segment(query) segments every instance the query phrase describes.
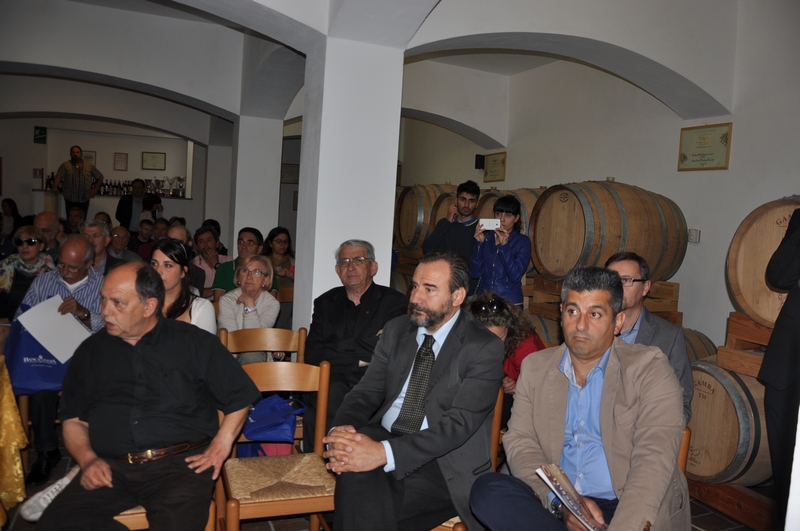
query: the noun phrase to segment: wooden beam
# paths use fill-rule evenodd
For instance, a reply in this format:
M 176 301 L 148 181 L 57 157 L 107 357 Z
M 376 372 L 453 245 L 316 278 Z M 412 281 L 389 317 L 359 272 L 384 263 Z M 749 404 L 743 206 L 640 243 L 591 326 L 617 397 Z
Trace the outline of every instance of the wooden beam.
M 771 531 L 775 508 L 774 502 L 768 498 L 749 489 L 738 485 L 702 483 L 688 480 L 690 496 L 756 531 Z

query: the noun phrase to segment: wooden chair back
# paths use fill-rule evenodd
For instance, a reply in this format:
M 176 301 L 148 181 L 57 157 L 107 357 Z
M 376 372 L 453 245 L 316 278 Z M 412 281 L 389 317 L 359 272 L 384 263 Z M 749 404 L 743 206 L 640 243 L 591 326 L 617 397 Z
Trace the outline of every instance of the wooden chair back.
M 304 327 L 296 331 L 274 328 L 259 328 L 230 331 L 222 327 L 218 332 L 221 343 L 232 353 L 256 351 L 272 351 L 297 352 L 297 363 L 304 363 L 305 347 L 307 331 Z
M 681 470 L 685 475 L 688 458 L 689 451 L 691 440 L 691 429 L 687 426 L 684 430 L 678 457 L 678 463 Z
M 277 298 L 278 302 L 283 303 L 289 303 L 293 302 L 294 296 L 294 288 L 286 287 L 288 288 L 282 288 L 278 290 Z

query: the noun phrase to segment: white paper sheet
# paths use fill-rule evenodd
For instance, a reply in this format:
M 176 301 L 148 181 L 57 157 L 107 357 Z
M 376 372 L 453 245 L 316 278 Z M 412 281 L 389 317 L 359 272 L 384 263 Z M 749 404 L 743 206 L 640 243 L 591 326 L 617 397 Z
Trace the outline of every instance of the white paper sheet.
M 57 311 L 63 300 L 59 294 L 31 308 L 20 316 L 19 320 L 32 335 L 38 341 L 55 357 L 62 363 L 68 361 L 73 355 L 80 343 L 90 336 L 91 332 L 76 319 L 73 314 L 62 315 Z

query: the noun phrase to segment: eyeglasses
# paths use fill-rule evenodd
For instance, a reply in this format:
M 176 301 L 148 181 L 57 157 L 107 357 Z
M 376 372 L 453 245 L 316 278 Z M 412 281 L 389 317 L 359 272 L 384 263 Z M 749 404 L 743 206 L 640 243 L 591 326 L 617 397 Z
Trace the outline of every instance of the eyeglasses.
M 645 279 L 640 278 L 638 279 L 633 278 L 629 277 L 621 277 L 621 282 L 624 287 L 629 287 L 633 285 L 634 283 L 639 282 L 645 282 Z
M 267 274 L 257 269 L 250 270 L 246 269 L 241 269 L 240 272 L 243 276 L 247 276 L 248 274 L 252 274 L 253 277 L 257 278 L 263 275 Z
M 40 240 L 36 238 L 28 238 L 26 239 L 15 239 L 14 242 L 15 246 L 20 247 L 22 247 L 24 243 L 25 244 L 29 246 L 34 246 L 41 241 L 42 240 Z
M 501 313 L 507 309 L 505 302 L 501 299 L 495 298 L 493 297 L 487 301 L 477 300 L 471 304 L 471 312 L 476 315 L 489 314 L 489 313 L 494 314 Z
M 237 244 L 240 245 L 246 245 L 251 247 L 257 245 L 257 242 L 253 240 L 245 240 L 241 238 L 237 240 Z
M 127 235 L 114 233 L 113 235 L 112 233 L 112 238 L 119 239 L 123 239 L 127 237 Z
M 284 245 L 289 243 L 289 240 L 287 239 L 273 239 L 272 242 L 278 244 Z
M 77 273 L 86 268 L 88 264 L 85 264 L 79 267 L 74 266 L 63 263 L 64 262 L 59 262 L 56 266 L 60 269 L 65 269 L 71 272 L 72 273 Z
M 337 265 L 342 268 L 347 268 L 351 263 L 355 266 L 360 266 L 364 264 L 368 258 L 361 256 L 353 258 L 343 258 L 337 261 Z

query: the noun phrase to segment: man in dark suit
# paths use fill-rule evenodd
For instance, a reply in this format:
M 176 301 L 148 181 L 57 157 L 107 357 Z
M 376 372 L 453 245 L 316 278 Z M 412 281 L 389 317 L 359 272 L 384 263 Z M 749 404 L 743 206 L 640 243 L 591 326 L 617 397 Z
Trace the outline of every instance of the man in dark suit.
M 644 258 L 633 252 L 622 252 L 611 256 L 606 262 L 605 267 L 618 273 L 622 279 L 624 294 L 622 308 L 625 314 L 625 323 L 620 334 L 621 339 L 629 344 L 639 344 L 658 347 L 666 356 L 683 390 L 683 405 L 684 415 L 687 425 L 692 415 L 691 403 L 694 387 L 691 366 L 686 349 L 685 337 L 683 329 L 653 314 L 643 306 L 644 299 L 651 287 L 649 266 Z
M 773 474 L 776 505 L 776 521 L 773 529 L 783 529 L 788 500 L 800 402 L 800 319 L 800 209 L 796 209 L 790 219 L 785 236 L 768 263 L 766 277 L 770 285 L 777 290 L 790 290 L 776 321 L 758 377 L 765 386 L 764 402 L 767 431 Z
M 133 179 L 131 186 L 132 190 L 132 195 L 124 195 L 120 197 L 115 213 L 115 217 L 122 227 L 126 228 L 131 234 L 131 238 L 135 238 L 138 233 L 139 217 L 143 210 L 143 199 L 145 195 L 145 182 L 141 179 Z
M 364 376 L 383 327 L 389 320 L 407 313 L 408 299 L 402 294 L 389 288 L 375 284 L 372 280 L 378 269 L 373 245 L 363 240 L 348 240 L 341 244 L 336 253 L 336 271 L 343 285 L 326 292 L 315 300 L 312 321 L 306 344 L 305 362 L 318 365 L 323 361 L 331 362 L 331 379 L 328 410 L 328 430 L 332 427 L 333 418 L 345 396 Z M 315 399 L 310 397 L 309 409 L 304 416 L 304 448 L 313 448 L 313 437 L 315 422 Z
M 335 498 L 335 528 L 351 530 L 428 530 L 458 514 L 470 529 L 481 529 L 469 509 L 469 492 L 474 479 L 491 469 L 491 434 L 492 412 L 503 375 L 502 364 L 504 349 L 502 342 L 465 311 L 460 310 L 469 285 L 469 267 L 464 259 L 450 252 L 436 252 L 422 257 L 414 275 L 409 307 L 411 314 L 387 322 L 363 380 L 346 396 L 334 420 L 335 426 L 326 438 L 328 468 L 338 474 Z

